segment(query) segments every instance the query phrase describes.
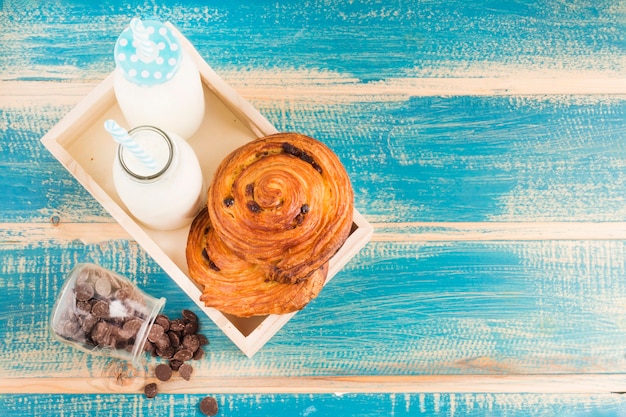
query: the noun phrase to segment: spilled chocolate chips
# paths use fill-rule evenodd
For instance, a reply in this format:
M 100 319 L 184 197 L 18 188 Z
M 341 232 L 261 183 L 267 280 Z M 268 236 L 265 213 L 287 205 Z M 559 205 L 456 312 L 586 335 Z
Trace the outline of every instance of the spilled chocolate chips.
M 164 382 L 170 380 L 175 372 L 183 379 L 189 381 L 193 372 L 193 367 L 188 361 L 201 359 L 204 355 L 203 347 L 209 343 L 208 339 L 203 335 L 199 333 L 200 327 L 197 315 L 190 310 L 182 310 L 182 317 L 172 320 L 162 314 L 157 316 L 153 325 L 149 332 L 147 340 L 144 346 L 144 350 L 153 356 L 167 360 L 167 363 L 160 363 L 155 368 L 155 375 L 158 380 Z M 217 415 L 217 403 L 213 397 L 205 397 L 213 400 L 200 404 L 201 411 L 207 415 L 212 416 Z M 144 392 L 147 398 L 154 398 L 158 392 L 158 387 L 156 383 L 149 383 L 144 388 Z

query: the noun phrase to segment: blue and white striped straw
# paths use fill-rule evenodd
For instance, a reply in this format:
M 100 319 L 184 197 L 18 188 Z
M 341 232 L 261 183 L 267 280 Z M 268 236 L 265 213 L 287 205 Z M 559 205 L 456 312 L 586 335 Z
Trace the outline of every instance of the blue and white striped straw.
M 141 58 L 148 59 L 153 56 L 154 52 L 154 43 L 150 41 L 149 34 L 140 18 L 136 18 L 131 19 L 130 28 L 133 34 L 133 38 L 137 44 L 136 49 L 139 57 Z
M 133 138 L 129 135 L 127 131 L 112 119 L 105 121 L 104 127 L 111 135 L 115 141 L 121 145 L 127 150 L 147 168 L 152 169 L 157 169 L 156 161 L 143 149 L 139 146 Z

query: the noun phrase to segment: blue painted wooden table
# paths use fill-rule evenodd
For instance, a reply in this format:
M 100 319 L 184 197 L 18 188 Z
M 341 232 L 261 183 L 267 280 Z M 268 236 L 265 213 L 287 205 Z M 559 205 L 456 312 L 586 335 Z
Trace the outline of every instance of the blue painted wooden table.
M 0 338 L 0 416 L 201 415 L 197 403 L 208 394 L 217 398 L 222 416 L 324 416 L 435 415 L 439 416 L 626 415 L 626 308 L 626 5 L 623 0 L 387 1 L 335 2 L 106 1 L 91 2 L 6 0 L 0 3 Z M 353 180 L 356 207 L 376 228 L 371 242 L 325 287 L 321 295 L 296 316 L 251 359 L 242 354 L 205 315 L 200 320 L 210 343 L 190 382 L 175 380 L 161 385 L 161 393 L 152 400 L 142 394 L 144 383 L 154 379 L 148 369 L 132 369 L 116 361 L 86 355 L 51 338 L 48 318 L 65 275 L 77 262 L 95 262 L 131 278 L 149 293 L 168 298 L 164 313 L 173 316 L 195 304 L 40 143 L 40 138 L 113 70 L 112 49 L 117 35 L 135 15 L 155 15 L 174 24 L 190 40 L 211 67 L 280 130 L 304 132 L 325 142 L 338 154 Z

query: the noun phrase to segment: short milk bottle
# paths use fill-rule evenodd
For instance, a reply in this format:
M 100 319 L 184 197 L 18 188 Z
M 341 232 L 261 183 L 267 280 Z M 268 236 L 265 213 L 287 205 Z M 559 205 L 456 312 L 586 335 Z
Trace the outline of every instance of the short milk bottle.
M 104 126 L 119 143 L 113 165 L 113 181 L 118 195 L 131 214 L 141 223 L 149 228 L 159 230 L 173 230 L 190 224 L 206 203 L 206 195 L 201 167 L 194 151 L 188 143 L 175 133 L 163 131 L 153 126 L 138 126 L 127 132 L 110 119 Z
M 165 131 L 174 133 L 187 140 L 199 129 L 205 113 L 205 102 L 202 84 L 199 72 L 192 59 L 181 46 L 180 42 L 171 29 L 158 20 L 133 18 L 129 26 L 120 35 L 115 45 L 114 52 L 116 67 L 114 78 L 114 89 L 117 100 L 122 112 L 130 126 L 148 125 L 155 126 Z

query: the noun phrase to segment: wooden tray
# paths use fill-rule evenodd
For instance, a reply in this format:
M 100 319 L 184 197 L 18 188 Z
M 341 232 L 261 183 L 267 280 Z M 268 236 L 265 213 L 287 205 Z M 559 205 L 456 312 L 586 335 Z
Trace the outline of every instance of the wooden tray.
M 185 255 L 185 247 L 189 226 L 173 231 L 155 231 L 144 227 L 128 214 L 114 187 L 112 177 L 112 166 L 116 145 L 102 126 L 104 121 L 111 118 L 123 124 L 125 120 L 117 103 L 113 88 L 113 73 L 93 90 L 41 139 L 43 144 L 145 250 L 240 349 L 247 357 L 252 357 L 295 313 L 244 319 L 223 314 L 217 310 L 205 307 L 199 300 L 201 291 L 189 277 Z M 252 106 L 242 98 L 213 71 L 184 36 L 168 23 L 169 27 L 179 36 L 182 45 L 194 60 L 201 74 L 206 100 L 206 114 L 200 129 L 189 141 L 201 163 L 207 185 L 219 162 L 232 151 L 251 140 L 277 132 L 274 126 Z M 368 242 L 373 232 L 371 225 L 355 209 L 353 232 L 340 250 L 330 261 L 327 282 Z

